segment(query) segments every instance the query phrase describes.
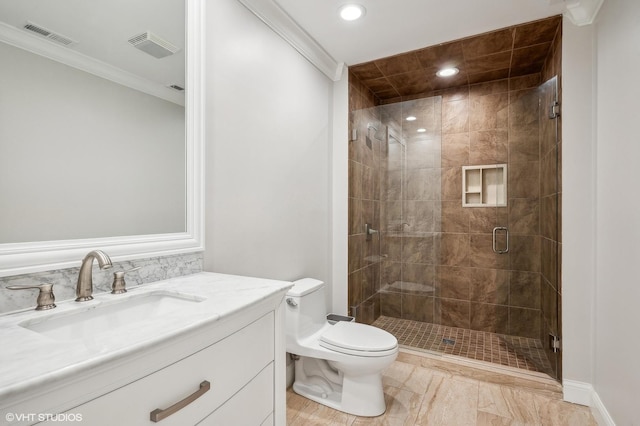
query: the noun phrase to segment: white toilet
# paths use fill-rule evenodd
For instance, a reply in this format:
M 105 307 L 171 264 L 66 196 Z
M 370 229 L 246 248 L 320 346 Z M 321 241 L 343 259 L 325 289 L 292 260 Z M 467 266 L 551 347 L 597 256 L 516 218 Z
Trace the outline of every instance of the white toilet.
M 314 401 L 344 412 L 359 416 L 378 416 L 386 411 L 381 376 L 382 371 L 396 359 L 398 352 L 397 339 L 390 333 L 372 326 L 351 322 L 340 321 L 332 325 L 326 319 L 327 313 L 324 289 L 324 283 L 314 279 L 306 278 L 294 282 L 294 286 L 286 294 L 286 351 L 298 356 L 295 362 L 295 380 L 293 386 L 295 392 Z

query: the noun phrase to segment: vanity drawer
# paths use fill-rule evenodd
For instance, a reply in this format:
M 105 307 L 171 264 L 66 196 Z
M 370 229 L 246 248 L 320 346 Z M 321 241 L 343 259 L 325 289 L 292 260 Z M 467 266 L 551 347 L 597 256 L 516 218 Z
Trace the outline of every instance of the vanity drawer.
M 194 425 L 201 421 L 256 378 L 259 374 L 263 374 L 267 365 L 271 365 L 274 358 L 274 313 L 269 313 L 242 329 L 210 346 L 158 371 L 70 410 L 65 413 L 82 416 L 82 422 L 87 424 L 111 426 L 115 424 L 130 425 Z M 150 413 L 158 408 L 164 410 L 195 393 L 203 381 L 210 382 L 210 389 L 180 410 L 156 423 L 150 421 Z M 273 398 L 269 397 L 270 412 L 273 408 Z M 44 423 L 53 425 L 60 422 Z M 274 373 L 270 373 L 272 383 Z M 269 391 L 273 395 L 273 385 Z
M 273 364 L 265 368 L 249 383 L 228 401 L 209 416 L 204 419 L 198 426 L 242 425 L 245 426 L 273 426 L 273 383 L 274 373 Z

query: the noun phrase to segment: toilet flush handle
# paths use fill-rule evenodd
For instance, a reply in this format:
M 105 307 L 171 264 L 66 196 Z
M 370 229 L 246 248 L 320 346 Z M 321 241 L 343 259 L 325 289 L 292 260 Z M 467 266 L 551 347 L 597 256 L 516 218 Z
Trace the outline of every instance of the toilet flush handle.
M 286 298 L 286 302 L 289 306 L 296 307 L 297 307 L 298 304 L 297 303 L 294 299 L 290 298 Z

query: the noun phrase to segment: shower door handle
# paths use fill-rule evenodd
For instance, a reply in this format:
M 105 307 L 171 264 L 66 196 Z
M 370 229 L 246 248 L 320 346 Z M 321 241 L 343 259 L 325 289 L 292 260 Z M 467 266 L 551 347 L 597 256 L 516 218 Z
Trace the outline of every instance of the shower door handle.
M 493 238 L 492 247 L 494 252 L 499 254 L 503 254 L 508 253 L 509 249 L 509 231 L 507 227 L 495 227 L 493 230 Z M 501 250 L 497 249 L 497 235 L 498 231 L 504 231 L 505 233 L 506 244 L 505 248 Z

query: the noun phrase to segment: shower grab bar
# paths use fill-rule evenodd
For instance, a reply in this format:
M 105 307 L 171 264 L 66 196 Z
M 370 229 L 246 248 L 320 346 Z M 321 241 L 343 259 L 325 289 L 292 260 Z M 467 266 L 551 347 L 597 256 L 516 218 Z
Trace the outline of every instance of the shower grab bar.
M 493 230 L 493 238 L 492 247 L 494 252 L 500 254 L 504 254 L 509 252 L 509 231 L 507 227 L 495 227 Z M 506 243 L 506 247 L 502 250 L 498 250 L 497 247 L 497 232 L 499 231 L 505 231 Z

